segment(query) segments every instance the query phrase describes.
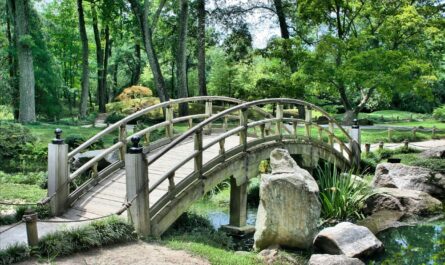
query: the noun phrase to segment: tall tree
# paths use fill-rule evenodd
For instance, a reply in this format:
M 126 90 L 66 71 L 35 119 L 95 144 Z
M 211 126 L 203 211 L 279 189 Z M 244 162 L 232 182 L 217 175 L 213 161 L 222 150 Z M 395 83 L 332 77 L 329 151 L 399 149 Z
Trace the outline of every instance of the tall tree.
M 85 24 L 83 5 L 82 0 L 77 0 L 78 11 L 79 27 L 80 37 L 82 44 L 82 66 L 81 89 L 81 95 L 80 110 L 80 114 L 81 118 L 85 118 L 87 113 L 88 104 L 89 90 L 89 63 L 88 58 L 89 54 L 88 45 L 88 39 L 86 31 Z
M 176 70 L 177 76 L 176 81 L 176 85 L 178 92 L 178 98 L 184 98 L 188 97 L 187 74 L 187 35 L 188 13 L 188 0 L 180 0 L 180 9 L 178 19 L 178 30 L 179 28 L 178 36 L 176 54 Z M 184 103 L 179 105 L 179 112 L 181 116 L 187 114 L 188 110 L 188 104 Z
M 22 124 L 36 121 L 35 102 L 35 81 L 32 50 L 32 38 L 30 34 L 29 23 L 29 1 L 25 0 L 15 0 L 17 1 L 8 0 L 9 4 L 12 8 L 14 19 L 15 38 L 16 42 L 18 64 L 19 76 L 20 104 L 19 102 L 19 120 Z
M 273 0 L 274 5 L 276 14 L 277 14 L 278 19 L 281 33 L 281 37 L 285 39 L 289 39 L 290 37 L 289 31 L 288 29 L 288 25 L 286 21 L 286 18 L 283 6 L 282 0 Z
M 6 23 L 7 25 L 6 32 L 8 43 L 8 52 L 9 74 L 9 86 L 11 90 L 11 102 L 13 107 L 13 111 L 14 119 L 17 120 L 19 119 L 19 89 L 17 81 L 17 61 L 14 55 L 14 47 L 16 42 L 15 38 L 17 37 L 13 34 L 12 29 L 14 22 L 14 8 L 13 1 L 8 0 L 6 4 L 7 5 L 6 12 Z
M 100 114 L 105 112 L 106 97 L 106 93 L 103 80 L 104 74 L 103 75 L 104 69 L 104 52 L 102 48 L 100 32 L 99 27 L 99 23 L 95 3 L 92 3 L 91 10 L 93 26 L 94 37 L 96 48 L 96 52 L 97 74 L 97 101 Z
M 170 99 L 167 93 L 164 79 L 159 62 L 157 53 L 155 48 L 153 44 L 153 31 L 156 25 L 166 1 L 167 0 L 160 0 L 159 6 L 154 14 L 151 14 L 150 8 L 151 0 L 144 0 L 144 4 L 142 7 L 139 0 L 129 0 L 131 7 L 136 18 L 138 22 L 141 33 L 144 46 L 152 73 L 153 74 L 154 82 L 158 96 L 162 102 Z M 151 23 L 147 20 L 151 17 Z
M 199 91 L 199 95 L 203 96 L 207 96 L 206 77 L 206 38 L 205 34 L 206 26 L 206 19 L 205 0 L 198 0 L 197 3 L 198 25 L 198 75 Z

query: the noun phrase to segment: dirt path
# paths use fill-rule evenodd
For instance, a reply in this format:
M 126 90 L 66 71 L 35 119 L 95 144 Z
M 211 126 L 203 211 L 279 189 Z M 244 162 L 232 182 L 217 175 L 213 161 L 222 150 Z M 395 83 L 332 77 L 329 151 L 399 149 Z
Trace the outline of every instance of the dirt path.
M 210 263 L 202 258 L 193 256 L 185 251 L 173 250 L 163 246 L 139 241 L 140 242 L 123 245 L 111 247 L 96 249 L 66 257 L 42 263 L 42 260 L 35 260 L 19 263 L 21 265 L 36 264 L 78 265 L 143 265 L 147 264 L 160 265 L 209 265 Z

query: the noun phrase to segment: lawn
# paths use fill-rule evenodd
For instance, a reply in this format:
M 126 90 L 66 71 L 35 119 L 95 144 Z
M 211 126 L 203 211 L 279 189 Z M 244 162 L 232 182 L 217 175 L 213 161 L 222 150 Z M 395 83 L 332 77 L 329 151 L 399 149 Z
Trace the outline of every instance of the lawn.
M 361 113 L 359 114 L 359 118 L 367 118 L 377 120 L 375 119 L 380 119 L 383 117 L 384 120 L 397 120 L 397 116 L 400 120 L 417 119 L 423 119 L 431 117 L 431 115 L 405 111 L 393 110 L 379 110 L 381 111 L 377 111 L 370 113 Z

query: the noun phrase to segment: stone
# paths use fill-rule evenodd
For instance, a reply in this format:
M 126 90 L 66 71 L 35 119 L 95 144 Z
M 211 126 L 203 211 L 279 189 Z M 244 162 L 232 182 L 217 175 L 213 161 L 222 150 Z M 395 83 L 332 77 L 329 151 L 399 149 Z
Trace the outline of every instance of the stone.
M 326 228 L 319 232 L 314 241 L 314 246 L 319 249 L 328 254 L 341 255 L 345 255 L 353 258 L 366 257 L 383 250 L 383 245 L 368 228 L 348 222 L 342 222 L 333 227 Z
M 375 194 L 369 197 L 366 201 L 365 213 L 374 213 L 383 210 L 399 211 L 411 215 L 427 215 L 442 211 L 442 202 L 439 200 L 424 192 L 415 190 L 409 190 L 393 188 L 379 188 L 375 190 Z
M 283 149 L 275 149 L 270 156 L 271 174 L 262 175 L 260 185 L 260 202 L 257 214 L 256 227 L 256 231 L 254 235 L 254 249 L 261 250 L 273 245 L 277 245 L 294 248 L 306 249 L 311 247 L 313 239 L 317 231 L 317 223 L 320 215 L 321 207 L 318 197 L 319 188 L 316 182 L 309 172 L 299 167 L 289 154 L 287 150 Z
M 382 163 L 377 166 L 374 178 L 371 184 L 375 187 L 397 188 L 401 189 L 422 191 L 440 199 L 445 199 L 445 176 L 442 174 L 434 172 L 429 169 L 420 167 L 403 165 L 403 164 Z
M 375 235 L 387 229 L 401 226 L 404 224 L 398 221 L 405 215 L 402 211 L 385 210 L 380 210 L 368 216 L 364 219 L 357 222 L 357 225 L 365 226 Z
M 344 255 L 339 255 L 319 254 L 315 254 L 310 257 L 310 258 L 308 265 L 366 265 L 360 259 L 356 258 L 351 258 Z
M 277 259 L 278 255 L 278 246 L 274 245 L 275 246 L 272 246 L 259 252 L 258 256 L 264 260 L 266 264 L 273 264 L 276 259 Z
M 421 153 L 420 154 L 421 157 L 429 159 L 430 158 L 434 158 L 445 159 L 445 146 L 440 146 L 438 147 L 432 148 L 424 151 Z
M 73 160 L 71 163 L 71 171 L 75 171 L 76 170 L 86 163 L 91 159 L 101 154 L 104 150 L 91 150 L 93 151 L 88 151 L 81 153 L 76 154 L 73 158 Z M 116 162 L 119 161 L 119 154 L 118 150 L 116 150 L 106 156 L 98 162 L 98 171 L 99 171 Z

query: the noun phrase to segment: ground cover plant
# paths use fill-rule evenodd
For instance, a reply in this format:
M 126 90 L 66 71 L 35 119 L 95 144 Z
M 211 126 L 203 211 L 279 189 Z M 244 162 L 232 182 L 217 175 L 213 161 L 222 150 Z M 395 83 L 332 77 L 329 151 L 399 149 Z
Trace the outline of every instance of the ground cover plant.
M 51 262 L 57 257 L 64 256 L 79 252 L 96 247 L 107 246 L 109 245 L 137 241 L 137 235 L 134 230 L 133 226 L 122 220 L 121 218 L 112 216 L 101 220 L 95 221 L 85 225 L 74 228 L 59 231 L 43 236 L 36 247 L 31 249 L 25 245 L 13 245 L 4 250 L 0 250 L 0 265 L 9 264 L 27 259 L 33 255 L 44 261 Z

